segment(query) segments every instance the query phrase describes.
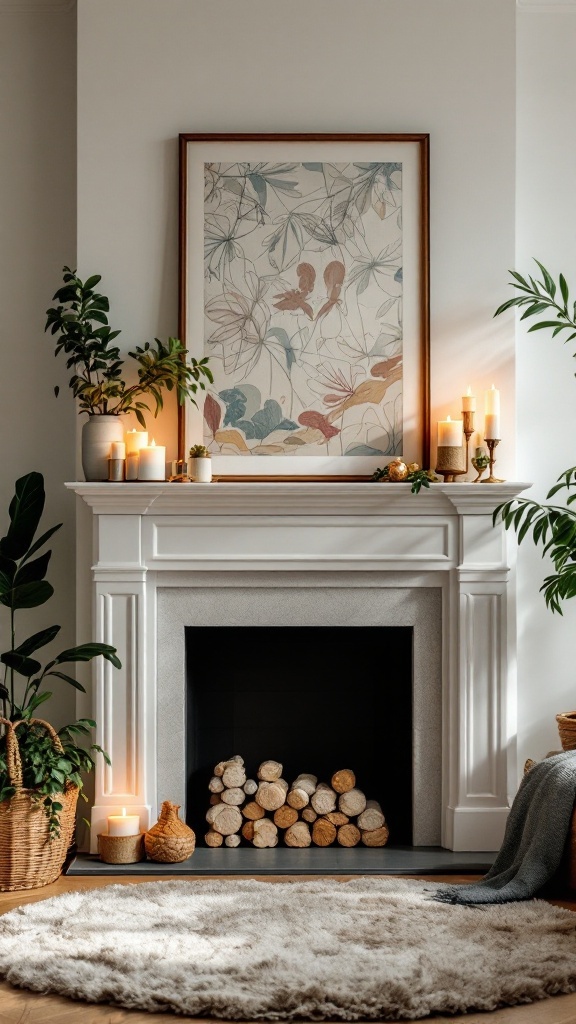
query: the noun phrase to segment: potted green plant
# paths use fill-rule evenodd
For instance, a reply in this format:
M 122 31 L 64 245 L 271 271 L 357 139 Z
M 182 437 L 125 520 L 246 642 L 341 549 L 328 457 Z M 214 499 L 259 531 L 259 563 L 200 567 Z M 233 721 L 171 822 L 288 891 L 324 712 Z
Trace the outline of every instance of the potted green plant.
M 108 644 L 86 643 L 62 651 L 42 665 L 36 653 L 53 641 L 60 630 L 60 625 L 48 626 L 25 639 L 18 635 L 16 619 L 21 610 L 43 606 L 53 594 L 53 586 L 45 579 L 52 551 L 39 553 L 62 524 L 55 525 L 36 538 L 45 500 L 43 476 L 33 471 L 17 481 L 9 510 L 10 523 L 6 535 L 0 539 L 0 602 L 8 612 L 9 631 L 7 648 L 0 656 L 3 674 L 0 684 L 0 890 L 27 888 L 46 884 L 58 877 L 73 835 L 76 803 L 83 786 L 82 773 L 93 771 L 94 765 L 93 753 L 99 752 L 108 760 L 107 756 L 96 743 L 85 749 L 78 744 L 96 724 L 90 719 L 81 719 L 57 731 L 48 722 L 36 717 L 38 710 L 53 694 L 46 688 L 51 682 L 64 683 L 83 692 L 83 686 L 69 673 L 68 664 L 90 661 L 100 655 L 116 667 L 121 667 L 114 648 Z
M 59 304 L 48 309 L 45 330 L 56 336 L 55 355 L 64 352 L 67 357 L 67 368 L 73 370 L 69 385 L 78 401 L 80 411 L 89 414 L 82 433 L 82 460 L 86 480 L 106 480 L 109 474 L 107 463 L 111 442 L 123 440 L 124 432 L 121 415 L 133 412 L 142 426 L 146 428 L 145 413 L 151 412 L 147 401 L 153 400 L 155 417 L 163 406 L 163 391 L 175 391 L 180 405 L 189 399 L 196 404 L 194 397 L 198 389 L 205 390 L 204 380 L 213 381 L 207 358 L 186 360 L 187 352 L 178 339 L 170 337 L 165 344 L 157 338 L 128 353 L 137 363 L 138 382 L 128 387 L 123 377 L 125 365 L 115 341 L 121 331 L 111 329 L 108 319 L 109 299 L 95 290 L 101 279 L 101 275 L 93 275 L 83 282 L 68 266 L 63 269 L 63 287 L 57 290 L 53 298 Z
M 190 447 L 187 468 L 189 479 L 195 482 L 204 483 L 211 482 L 212 478 L 211 457 L 208 448 L 202 444 L 195 444 Z
M 494 513 L 494 522 L 500 517 L 506 529 L 514 529 L 520 544 L 528 535 L 542 550 L 542 555 L 550 557 L 555 570 L 544 578 L 541 588 L 547 605 L 553 613 L 562 614 L 562 603 L 576 596 L 576 513 L 573 507 L 576 497 L 576 466 L 563 472 L 548 492 L 546 504 L 527 498 L 516 498 L 499 506 Z M 523 308 L 522 320 L 534 317 L 544 317 L 529 327 L 529 332 L 551 329 L 553 338 L 567 331 L 563 339 L 566 343 L 576 339 L 576 302 L 570 302 L 569 288 L 563 274 L 559 275 L 557 285 L 550 273 L 539 261 L 535 261 L 541 273 L 541 281 L 529 275 L 527 279 L 515 271 L 509 271 L 513 279 L 510 283 L 519 293 L 501 305 L 494 315 L 498 315 L 512 307 Z M 556 716 L 563 749 L 576 749 L 576 711 L 561 713 Z M 560 493 L 567 500 L 563 506 L 549 501 Z

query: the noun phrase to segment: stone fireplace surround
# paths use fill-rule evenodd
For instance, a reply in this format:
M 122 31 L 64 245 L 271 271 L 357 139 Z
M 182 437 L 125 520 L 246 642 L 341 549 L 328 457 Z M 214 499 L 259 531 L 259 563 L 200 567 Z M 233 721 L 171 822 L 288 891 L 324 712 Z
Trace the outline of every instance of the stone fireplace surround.
M 162 798 L 184 803 L 184 626 L 197 624 L 228 625 L 258 623 L 333 624 L 353 629 L 355 624 L 414 625 L 414 843 L 464 851 L 497 850 L 517 781 L 515 749 L 515 596 L 502 525 L 492 526 L 492 510 L 530 485 L 517 482 L 493 485 L 437 484 L 415 497 L 404 484 L 246 482 L 205 485 L 74 483 L 68 485 L 94 510 L 93 610 L 95 639 L 116 645 L 123 667 L 119 672 L 100 660 L 94 665 L 94 715 L 98 723 L 97 740 L 112 756 L 112 767 L 99 763 L 92 821 L 92 851 L 109 815 L 122 807 L 140 815 L 143 829 L 154 822 Z M 284 619 L 278 620 L 280 595 Z

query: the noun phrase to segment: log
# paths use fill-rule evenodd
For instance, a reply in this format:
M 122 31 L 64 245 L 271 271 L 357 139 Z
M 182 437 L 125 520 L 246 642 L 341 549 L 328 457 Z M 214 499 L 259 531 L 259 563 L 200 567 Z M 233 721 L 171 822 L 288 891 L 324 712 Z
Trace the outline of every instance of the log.
M 337 835 L 337 842 L 344 847 L 354 847 L 361 841 L 361 831 L 352 823 L 343 824 L 338 830 Z
M 252 842 L 254 835 L 254 821 L 249 820 L 244 823 L 241 831 L 244 838 L 250 842 Z
M 258 769 L 257 774 L 258 779 L 262 781 L 271 782 L 275 781 L 281 777 L 283 768 L 282 764 L 276 761 L 270 760 L 261 763 Z
M 279 779 L 273 782 L 264 781 L 260 783 L 255 798 L 256 802 L 267 811 L 274 811 L 282 806 L 286 801 L 286 795 L 288 787 L 287 783 L 283 779 Z
M 213 824 L 219 809 L 222 806 L 220 801 L 218 804 L 210 806 L 206 814 L 206 820 L 209 824 Z
M 293 783 L 291 789 L 302 789 L 311 797 L 317 788 L 318 782 L 317 777 L 313 775 L 305 773 L 301 773 Z
M 222 779 L 216 776 L 213 776 L 208 784 L 209 792 L 216 793 L 220 793 L 225 789 Z
M 318 818 L 314 823 L 312 827 L 312 841 L 316 846 L 325 847 L 330 845 L 336 840 L 337 831 L 336 826 L 325 818 Z
M 304 822 L 312 823 L 316 820 L 318 816 L 316 812 L 312 807 L 308 806 L 302 810 L 301 815 Z
M 249 820 L 255 820 L 263 818 L 265 815 L 265 809 L 253 801 L 251 801 L 242 807 L 242 815 Z
M 333 789 L 324 783 L 320 783 L 311 798 L 311 802 L 312 806 L 318 815 L 324 815 L 333 811 L 336 809 L 336 794 Z M 344 807 L 340 809 L 345 813 Z
M 227 762 L 222 761 L 217 764 L 214 769 L 214 775 L 218 777 L 222 776 L 226 766 Z
M 361 840 L 364 845 L 368 847 L 380 847 L 386 845 L 389 835 L 389 831 L 386 825 L 385 825 L 375 830 L 362 832 L 361 836 Z
M 331 781 L 331 786 L 337 793 L 342 794 L 351 790 L 355 787 L 356 779 L 354 772 L 349 769 L 342 769 L 333 774 Z
M 237 787 L 224 790 L 221 795 L 221 801 L 226 804 L 230 805 L 239 806 L 244 803 L 246 796 L 243 789 L 238 787 Z
M 222 779 L 223 784 L 228 788 L 233 788 L 242 787 L 246 781 L 246 774 L 243 765 L 235 762 L 228 765 L 223 772 Z
M 251 779 L 247 779 L 243 786 L 244 791 L 247 795 L 251 796 L 255 794 L 258 788 L 258 784 L 255 780 Z
M 274 812 L 273 821 L 279 828 L 286 829 L 298 820 L 298 811 L 287 804 L 284 804 Z
M 333 811 L 325 815 L 325 818 L 329 821 L 334 825 L 338 827 L 348 824 L 349 820 L 348 816 L 339 811 Z
M 287 846 L 297 848 L 302 848 L 309 847 L 311 843 L 311 836 L 309 827 L 307 822 L 299 821 L 287 829 L 284 835 L 284 841 Z
M 289 806 L 298 810 L 299 810 L 305 807 L 309 804 L 310 797 L 306 791 L 300 787 L 296 787 L 291 789 L 286 798 Z
M 214 830 L 225 836 L 239 831 L 242 825 L 242 816 L 237 807 L 221 804 L 213 808 L 217 813 L 212 824 Z
M 254 822 L 254 832 L 253 843 L 256 848 L 270 848 L 276 846 L 278 842 L 278 829 L 275 823 L 268 818 L 263 818 Z
M 223 842 L 223 836 L 219 833 L 211 829 L 205 834 L 205 841 L 208 847 L 216 848 L 221 846 Z
M 372 831 L 385 825 L 385 817 L 382 811 L 381 806 L 376 800 L 367 800 L 365 810 L 359 814 L 357 822 L 358 827 L 363 831 Z
M 222 777 L 226 768 L 232 764 L 239 764 L 243 766 L 244 762 L 243 758 L 239 755 L 234 755 L 234 756 L 225 761 L 222 761 L 217 764 L 214 770 L 214 776 Z
M 239 834 L 235 833 L 226 836 L 224 840 L 225 846 L 230 848 L 234 848 L 240 845 L 241 840 Z
M 212 793 L 210 796 L 209 801 L 209 805 L 212 806 L 219 804 L 221 801 L 221 797 L 219 793 Z
M 363 812 L 366 806 L 366 798 L 363 792 L 356 788 L 354 788 L 340 795 L 338 802 L 339 810 L 350 817 L 354 817 Z

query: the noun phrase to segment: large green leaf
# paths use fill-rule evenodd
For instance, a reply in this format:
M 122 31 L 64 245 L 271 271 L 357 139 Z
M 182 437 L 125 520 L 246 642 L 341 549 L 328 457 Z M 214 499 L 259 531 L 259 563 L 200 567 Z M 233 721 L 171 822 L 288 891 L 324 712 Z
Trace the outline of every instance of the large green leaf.
M 40 670 L 41 666 L 39 662 L 33 659 L 24 656 L 14 651 L 0 654 L 0 661 L 7 666 L 25 677 L 29 678 Z
M 62 527 L 61 523 L 47 530 L 41 537 L 37 539 L 27 552 L 23 559 L 24 563 L 26 561 L 42 547 L 54 533 Z
M 59 625 L 54 625 L 36 633 L 16 647 L 14 652 L 27 656 L 33 653 L 49 643 L 56 637 L 61 628 Z
M 26 553 L 32 542 L 43 511 L 45 500 L 43 475 L 35 471 L 17 480 L 15 487 L 15 494 L 9 506 L 10 524 L 7 535 L 0 540 L 0 551 L 5 557 L 16 560 L 22 558 Z
M 82 692 L 86 692 L 85 688 L 76 680 L 72 677 L 66 674 L 59 671 L 54 670 L 47 673 L 46 672 L 46 676 L 53 676 L 61 679 L 65 681 L 76 689 Z
M 41 581 L 28 583 L 13 588 L 5 594 L 0 593 L 0 603 L 12 609 L 30 608 L 37 607 L 45 603 L 54 593 L 53 587 L 46 581 Z
M 14 579 L 14 585 L 17 586 L 33 582 L 39 582 L 45 578 L 52 552 L 48 551 L 38 558 L 26 563 L 19 568 Z
M 100 655 L 113 664 L 116 668 L 121 668 L 121 663 L 116 655 L 116 649 L 110 645 L 94 642 L 90 642 L 61 652 L 54 660 L 51 665 L 75 662 L 87 662 Z

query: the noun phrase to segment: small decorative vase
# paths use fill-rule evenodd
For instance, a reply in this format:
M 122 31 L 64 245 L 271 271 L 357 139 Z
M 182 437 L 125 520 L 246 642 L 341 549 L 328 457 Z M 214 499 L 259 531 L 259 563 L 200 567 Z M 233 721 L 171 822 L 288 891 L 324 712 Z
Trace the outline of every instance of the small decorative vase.
M 187 466 L 188 478 L 194 482 L 203 483 L 208 483 L 212 481 L 212 466 L 210 456 L 202 456 L 188 459 Z
M 194 852 L 196 839 L 195 834 L 179 817 L 178 813 L 180 806 L 164 800 L 158 821 L 145 835 L 144 839 L 146 854 L 150 860 L 163 863 L 176 863 L 184 861 Z
M 112 443 L 124 441 L 124 427 L 121 417 L 116 415 L 90 415 L 82 427 L 82 465 L 86 481 L 107 481 L 109 469 L 108 462 Z
M 576 749 L 576 712 L 561 713 L 556 715 L 560 740 L 564 751 Z

